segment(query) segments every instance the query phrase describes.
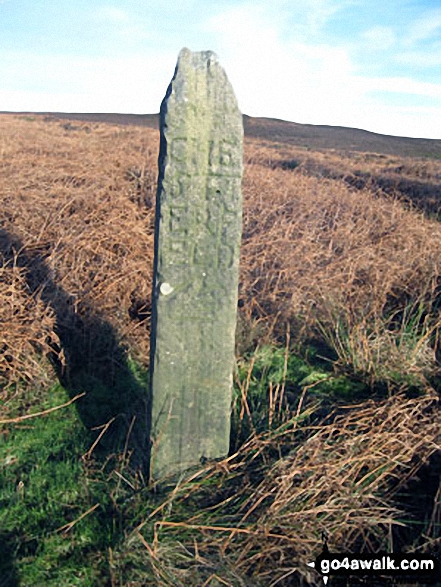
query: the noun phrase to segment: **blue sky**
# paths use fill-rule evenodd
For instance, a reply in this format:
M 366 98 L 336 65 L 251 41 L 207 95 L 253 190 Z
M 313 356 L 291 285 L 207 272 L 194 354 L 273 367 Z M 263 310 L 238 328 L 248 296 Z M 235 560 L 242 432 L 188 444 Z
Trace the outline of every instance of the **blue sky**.
M 242 112 L 254 116 L 266 116 L 302 123 L 349 126 L 387 134 L 441 139 L 441 0 L 265 0 L 230 0 L 217 2 L 197 0 L 31 0 L 0 0 L 0 110 L 37 111 L 156 113 L 173 73 L 179 49 L 186 46 L 192 50 L 215 50 L 234 87 Z

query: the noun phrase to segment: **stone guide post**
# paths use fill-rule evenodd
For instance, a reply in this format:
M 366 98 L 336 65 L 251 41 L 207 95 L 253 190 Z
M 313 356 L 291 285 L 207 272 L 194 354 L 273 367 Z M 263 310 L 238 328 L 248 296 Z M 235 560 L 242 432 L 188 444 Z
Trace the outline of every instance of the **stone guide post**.
M 154 478 L 181 472 L 205 459 L 213 459 L 227 455 L 229 448 L 232 377 L 234 365 L 234 352 L 242 212 L 241 188 L 243 147 L 243 121 L 232 88 L 215 54 L 211 51 L 197 52 L 181 49 L 175 72 L 161 106 L 159 172 L 156 212 L 154 272 L 152 301 L 151 358 L 152 433 L 151 472 Z

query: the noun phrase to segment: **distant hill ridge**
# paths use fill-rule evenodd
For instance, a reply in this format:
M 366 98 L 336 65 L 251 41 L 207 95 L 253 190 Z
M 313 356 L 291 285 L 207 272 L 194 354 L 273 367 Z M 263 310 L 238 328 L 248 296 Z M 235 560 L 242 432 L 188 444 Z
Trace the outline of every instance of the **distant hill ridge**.
M 245 136 L 281 143 L 286 143 L 311 149 L 333 149 L 341 151 L 359 151 L 401 156 L 441 158 L 441 139 L 433 139 L 398 137 L 379 134 L 364 130 L 337 126 L 302 124 L 277 119 L 252 117 L 243 115 Z M 158 114 L 131 114 L 83 113 L 35 112 L 0 112 L 0 114 L 29 115 L 42 115 L 60 119 L 118 124 L 144 126 L 158 128 Z

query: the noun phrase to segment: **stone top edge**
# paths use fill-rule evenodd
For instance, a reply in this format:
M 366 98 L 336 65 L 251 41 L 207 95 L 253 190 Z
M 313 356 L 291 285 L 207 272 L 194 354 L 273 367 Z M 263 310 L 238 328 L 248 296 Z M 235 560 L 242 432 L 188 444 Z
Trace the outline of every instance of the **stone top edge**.
M 216 53 L 210 50 L 200 51 L 194 52 L 185 47 L 180 51 L 178 58 L 178 65 L 183 62 L 187 63 L 191 63 L 192 67 L 204 67 L 219 63 L 219 59 Z

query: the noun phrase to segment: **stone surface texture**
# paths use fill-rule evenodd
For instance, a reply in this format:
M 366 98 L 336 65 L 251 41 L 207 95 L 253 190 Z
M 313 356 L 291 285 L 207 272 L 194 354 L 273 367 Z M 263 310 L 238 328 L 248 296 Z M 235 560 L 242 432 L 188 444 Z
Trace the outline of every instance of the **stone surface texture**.
M 151 352 L 152 436 L 151 471 L 154 478 L 181 472 L 205 460 L 224 457 L 229 451 L 230 420 L 242 213 L 241 184 L 243 165 L 243 123 L 234 92 L 214 52 L 192 52 L 184 48 L 180 53 L 174 76 L 161 106 L 160 121 L 161 138 L 156 216 Z

